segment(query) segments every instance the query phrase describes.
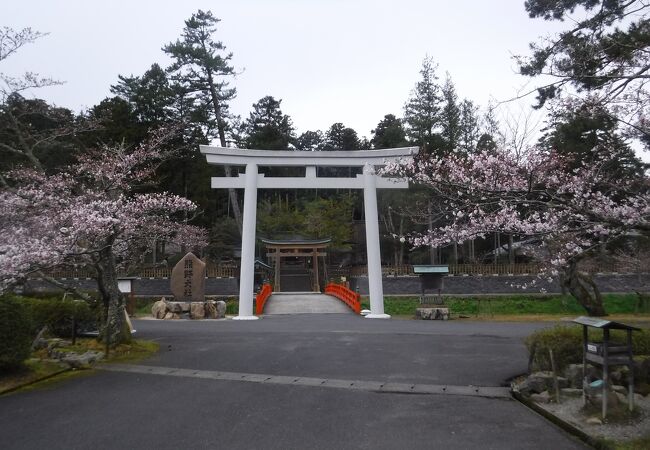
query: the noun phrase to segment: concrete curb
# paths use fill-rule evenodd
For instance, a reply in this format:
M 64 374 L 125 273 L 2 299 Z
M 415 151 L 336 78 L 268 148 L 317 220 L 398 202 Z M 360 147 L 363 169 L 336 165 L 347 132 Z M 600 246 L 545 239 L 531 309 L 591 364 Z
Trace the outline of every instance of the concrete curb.
M 576 437 L 588 445 L 598 450 L 612 450 L 615 448 L 608 445 L 602 441 L 587 434 L 573 425 L 552 414 L 543 408 L 539 407 L 536 403 L 526 398 L 520 392 L 511 391 L 512 397 L 527 407 L 574 436 Z

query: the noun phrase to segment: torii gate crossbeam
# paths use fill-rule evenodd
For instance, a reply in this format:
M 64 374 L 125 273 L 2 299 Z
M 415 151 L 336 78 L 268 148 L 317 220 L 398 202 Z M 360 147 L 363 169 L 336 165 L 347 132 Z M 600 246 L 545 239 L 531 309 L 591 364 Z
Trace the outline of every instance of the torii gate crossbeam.
M 239 304 L 238 320 L 249 320 L 258 319 L 253 314 L 255 241 L 256 229 L 257 189 L 363 189 L 366 232 L 368 274 L 371 313 L 365 318 L 390 318 L 384 311 L 376 189 L 408 189 L 408 182 L 404 180 L 382 178 L 376 175 L 375 167 L 399 159 L 412 158 L 418 151 L 418 147 L 410 147 L 376 150 L 342 151 L 279 151 L 240 149 L 206 146 L 200 146 L 201 153 L 205 154 L 208 164 L 246 166 L 246 172 L 236 177 L 212 177 L 211 188 L 245 188 L 244 199 Z M 305 177 L 266 177 L 258 172 L 258 166 L 301 166 L 306 168 Z M 316 167 L 363 167 L 363 173 L 355 178 L 335 177 L 317 177 Z

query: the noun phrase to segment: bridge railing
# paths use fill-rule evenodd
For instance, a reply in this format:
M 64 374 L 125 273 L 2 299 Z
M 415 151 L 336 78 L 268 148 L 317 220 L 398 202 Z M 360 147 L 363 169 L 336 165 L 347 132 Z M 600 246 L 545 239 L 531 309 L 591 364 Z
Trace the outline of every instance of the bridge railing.
M 360 296 L 359 294 L 342 285 L 334 283 L 329 283 L 325 288 L 325 293 L 334 296 L 342 301 L 353 310 L 356 314 L 360 314 L 361 309 Z
M 257 294 L 255 299 L 256 309 L 256 315 L 261 315 L 263 312 L 265 304 L 268 299 L 274 290 L 270 284 L 264 284 L 260 290 Z

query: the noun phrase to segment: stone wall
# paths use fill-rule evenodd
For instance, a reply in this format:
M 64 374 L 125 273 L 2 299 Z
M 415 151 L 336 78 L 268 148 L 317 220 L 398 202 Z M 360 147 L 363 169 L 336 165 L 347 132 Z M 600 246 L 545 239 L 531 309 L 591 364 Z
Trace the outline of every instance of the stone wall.
M 527 292 L 532 293 L 540 293 L 541 287 L 550 293 L 560 293 L 561 289 L 557 280 L 551 281 L 538 279 L 533 276 L 449 276 L 444 279 L 443 294 L 502 294 Z M 650 291 L 650 274 L 599 274 L 594 276 L 594 280 L 602 292 L 619 292 Z M 418 277 L 412 276 L 402 277 L 383 277 L 383 287 L 385 295 L 420 295 L 420 282 Z M 350 288 L 357 289 L 360 294 L 368 295 L 368 277 L 358 277 L 350 279 Z M 536 286 L 523 289 L 516 286 L 527 284 L 534 280 L 537 280 Z
M 550 282 L 538 280 L 538 285 L 521 290 L 515 286 L 529 283 L 537 277 L 531 276 L 451 276 L 444 279 L 443 294 L 502 294 L 528 292 L 533 293 L 539 293 L 541 287 L 550 293 L 560 293 L 561 289 L 557 281 Z M 603 292 L 619 292 L 650 291 L 650 274 L 602 274 L 594 276 L 596 283 Z M 383 277 L 384 295 L 419 295 L 420 289 L 419 278 L 414 276 L 403 277 Z M 139 278 L 133 281 L 134 292 L 136 296 L 171 296 L 170 284 L 169 279 Z M 206 295 L 237 296 L 239 291 L 239 283 L 237 278 L 206 278 Z M 56 292 L 60 290 L 40 280 L 30 280 L 25 287 L 25 293 L 36 292 Z M 88 291 L 96 291 L 96 285 L 93 279 L 66 280 L 60 280 Z M 351 289 L 358 289 L 363 296 L 368 294 L 368 277 L 357 277 L 350 280 Z
M 133 291 L 136 296 L 150 296 L 154 297 L 159 296 L 171 296 L 170 280 L 166 278 L 157 279 L 155 278 L 137 278 L 133 280 Z M 206 278 L 205 289 L 205 295 L 232 296 L 237 296 L 239 291 L 239 284 L 237 278 Z M 29 293 L 60 292 L 60 290 L 48 283 L 34 279 L 27 282 L 24 292 L 27 296 Z M 96 282 L 91 279 L 61 279 L 62 282 L 80 288 L 84 290 L 93 291 L 97 290 Z

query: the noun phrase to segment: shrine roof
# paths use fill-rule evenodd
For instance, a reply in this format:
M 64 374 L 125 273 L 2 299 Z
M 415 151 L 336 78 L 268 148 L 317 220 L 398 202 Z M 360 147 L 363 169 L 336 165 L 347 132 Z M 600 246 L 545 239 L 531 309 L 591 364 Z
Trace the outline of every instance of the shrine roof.
M 319 245 L 325 245 L 331 243 L 332 239 L 331 238 L 317 239 L 292 238 L 286 239 L 275 239 L 259 238 L 263 243 L 268 245 L 285 246 L 293 246 L 300 245 L 298 246 Z

